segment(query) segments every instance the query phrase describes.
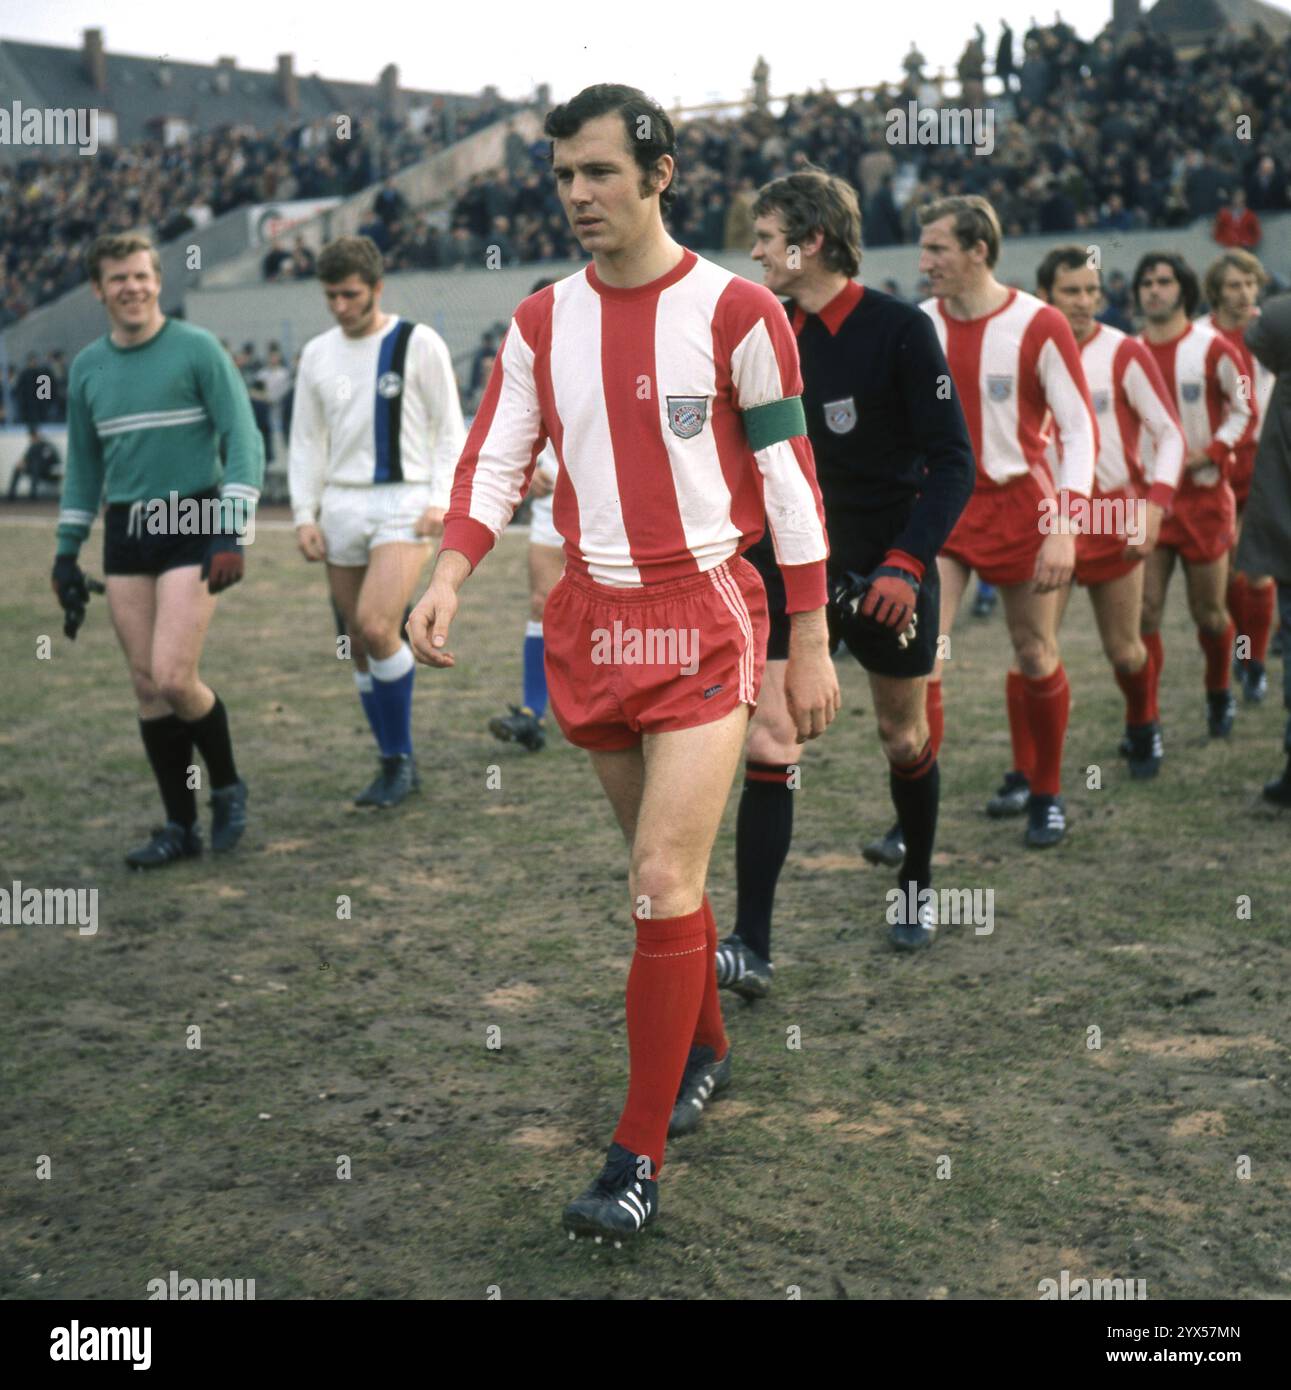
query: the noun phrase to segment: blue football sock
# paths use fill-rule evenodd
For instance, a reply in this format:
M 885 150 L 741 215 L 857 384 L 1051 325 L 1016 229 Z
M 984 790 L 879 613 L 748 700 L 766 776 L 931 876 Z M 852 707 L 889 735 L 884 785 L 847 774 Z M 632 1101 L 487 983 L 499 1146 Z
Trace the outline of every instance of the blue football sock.
M 370 672 L 354 671 L 354 677 L 362 707 L 373 734 L 380 747 L 381 741 L 379 719 L 373 681 Z
M 378 739 L 383 757 L 412 753 L 411 722 L 415 662 L 409 646 L 404 642 L 393 656 L 386 658 L 369 657 L 369 668 L 373 681 L 373 695 Z
M 538 719 L 544 715 L 548 699 L 544 660 L 544 641 L 541 621 L 531 621 L 527 625 L 523 649 L 523 703 Z

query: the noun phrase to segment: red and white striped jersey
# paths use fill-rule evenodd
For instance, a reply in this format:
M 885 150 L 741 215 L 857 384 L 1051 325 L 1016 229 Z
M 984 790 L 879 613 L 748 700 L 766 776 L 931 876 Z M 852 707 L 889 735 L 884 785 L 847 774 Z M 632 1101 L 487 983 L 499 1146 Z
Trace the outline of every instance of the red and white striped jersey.
M 442 547 L 460 551 L 476 566 L 510 520 L 548 438 L 561 465 L 552 502 L 554 525 L 564 540 L 567 563 L 601 583 L 635 587 L 709 571 L 751 545 L 768 525 L 786 584 L 787 612 L 809 611 L 824 605 L 826 541 L 821 497 L 799 398 L 802 386 L 796 343 L 783 308 L 770 291 L 687 251 L 674 269 L 647 285 L 628 290 L 604 285 L 593 265 L 532 295 L 519 306 L 501 346 L 479 409 L 457 467 Z
M 1239 454 L 1246 451 L 1253 458 L 1258 442 L 1260 430 L 1266 417 L 1276 378 L 1275 374 L 1257 360 L 1246 346 L 1243 328 L 1227 329 L 1220 324 L 1216 315 L 1212 313 L 1207 320 L 1211 327 L 1232 345 L 1241 360 L 1247 380 L 1253 384 L 1248 389 L 1248 399 L 1252 400 L 1255 407 L 1252 438 L 1238 449 Z
M 939 298 L 927 299 L 921 306 L 933 320 L 963 407 L 977 464 L 977 488 L 1001 486 L 1030 472 L 1048 476 L 1046 417 L 1051 413 L 1057 429 L 1060 459 L 1058 489 L 1072 495 L 1089 496 L 1093 486 L 1098 443 L 1097 426 L 1075 338 L 1067 319 L 1058 309 L 1023 291 L 1012 290 L 1001 308 L 973 320 L 958 320 L 947 315 Z
M 1099 323 L 1090 337 L 1080 345 L 1082 362 L 1099 428 L 1099 449 L 1096 476 L 1097 491 L 1106 495 L 1129 488 L 1167 509 L 1182 473 L 1186 450 L 1182 428 L 1158 367 L 1143 342 L 1111 326 Z M 1145 470 L 1139 449 L 1140 436 L 1145 433 L 1152 444 L 1151 474 Z
M 1217 486 L 1222 476 L 1218 462 L 1253 436 L 1254 415 L 1247 390 L 1240 385 L 1244 366 L 1228 340 L 1203 321 L 1195 321 L 1167 343 L 1155 343 L 1140 335 L 1160 370 L 1183 427 L 1188 454 L 1207 453 L 1213 462 L 1186 469 L 1179 490 Z M 1146 458 L 1150 448 L 1146 437 L 1140 441 Z

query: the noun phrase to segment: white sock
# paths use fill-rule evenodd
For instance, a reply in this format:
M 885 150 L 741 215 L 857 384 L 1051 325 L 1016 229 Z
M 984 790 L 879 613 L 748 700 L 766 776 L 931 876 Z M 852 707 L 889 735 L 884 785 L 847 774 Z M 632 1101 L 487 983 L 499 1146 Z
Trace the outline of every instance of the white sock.
M 373 688 L 373 679 L 370 672 L 360 671 L 356 670 L 353 674 L 358 691 L 362 694 L 370 693 Z
M 370 655 L 368 660 L 370 676 L 378 681 L 387 682 L 397 681 L 414 668 L 415 660 L 408 644 L 404 642 L 392 656 L 385 658 L 379 658 Z
M 525 634 L 526 638 L 536 637 L 540 639 L 543 635 L 543 628 L 541 620 L 530 620 L 527 625 Z

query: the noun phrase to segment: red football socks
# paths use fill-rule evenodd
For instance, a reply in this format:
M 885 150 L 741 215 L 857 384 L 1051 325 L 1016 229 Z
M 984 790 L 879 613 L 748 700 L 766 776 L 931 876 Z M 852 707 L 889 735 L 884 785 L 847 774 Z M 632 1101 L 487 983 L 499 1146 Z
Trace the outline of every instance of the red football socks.
M 725 1033 L 716 978 L 715 959 L 718 938 L 715 917 L 706 893 L 702 905 L 705 921 L 708 966 L 705 978 L 703 996 L 693 1040 L 696 1046 L 708 1046 L 713 1050 L 715 1061 L 724 1058 L 728 1049 L 728 1041 Z
M 1153 660 L 1150 651 L 1140 671 L 1132 673 L 1114 670 L 1116 682 L 1126 698 L 1126 724 L 1132 726 L 1155 722 L 1159 717 L 1156 707 L 1156 684 Z
M 1027 777 L 1028 781 L 1033 781 L 1036 761 L 1036 750 L 1032 730 L 1030 709 L 1027 697 L 1027 680 L 1020 671 L 1009 669 L 1006 680 L 1006 700 L 1013 755 L 1013 768 Z
M 1276 586 L 1270 583 L 1262 587 L 1247 586 L 1243 610 L 1244 621 L 1239 630 L 1250 638 L 1249 659 L 1261 664 L 1265 663 L 1276 611 Z
M 1031 791 L 1038 795 L 1056 795 L 1060 792 L 1062 756 L 1070 707 L 1070 690 L 1064 668 L 1060 664 L 1049 677 L 1038 679 L 1024 677 L 1027 714 L 1034 751 L 1034 774 L 1031 778 Z
M 1228 689 L 1230 681 L 1230 665 L 1232 660 L 1236 628 L 1231 619 L 1224 632 L 1213 633 L 1201 628 L 1197 629 L 1198 642 L 1205 655 L 1205 688 L 1208 693 L 1219 692 Z
M 650 920 L 634 916 L 636 947 L 627 981 L 626 1010 L 630 1068 L 627 1102 L 612 1139 L 635 1154 L 649 1156 L 655 1177 L 662 1167 L 667 1132 L 703 999 L 707 977 L 714 974 L 713 952 L 709 945 L 706 915 L 702 907 L 685 916 Z

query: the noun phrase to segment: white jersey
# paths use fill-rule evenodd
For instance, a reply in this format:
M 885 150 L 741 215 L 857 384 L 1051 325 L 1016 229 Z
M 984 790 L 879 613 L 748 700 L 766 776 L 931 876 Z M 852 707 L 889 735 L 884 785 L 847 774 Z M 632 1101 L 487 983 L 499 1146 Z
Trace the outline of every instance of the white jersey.
M 429 483 L 432 507 L 448 508 L 454 469 L 466 438 L 457 387 L 447 346 L 431 328 L 394 317 L 385 331 L 357 339 L 348 338 L 338 326 L 308 341 L 302 354 L 293 404 L 288 473 L 294 524 L 316 523 L 325 486 L 367 487 L 390 483 Z
M 1100 442 L 1096 478 L 1098 492 L 1108 494 L 1131 488 L 1163 507 L 1167 507 L 1179 482 L 1186 452 L 1183 433 L 1164 380 L 1145 344 L 1109 325 L 1100 324 L 1081 346 L 1081 357 L 1099 428 Z M 1138 450 L 1141 432 L 1151 441 L 1151 471 L 1146 473 Z

